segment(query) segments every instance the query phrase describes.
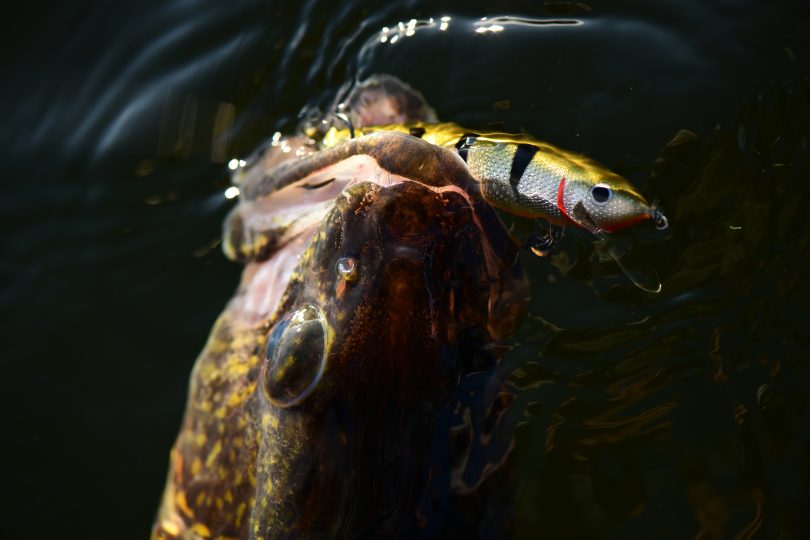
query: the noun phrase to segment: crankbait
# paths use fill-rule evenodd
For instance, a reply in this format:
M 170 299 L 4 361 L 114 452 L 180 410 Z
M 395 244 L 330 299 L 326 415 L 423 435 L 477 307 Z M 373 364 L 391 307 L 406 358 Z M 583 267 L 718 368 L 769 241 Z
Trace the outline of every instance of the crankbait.
M 354 137 L 385 130 L 405 132 L 441 146 L 455 148 L 468 167 L 472 178 L 480 183 L 482 195 L 490 204 L 514 215 L 535 219 L 543 219 L 557 226 L 573 225 L 587 230 L 596 236 L 630 279 L 639 287 L 650 292 L 660 292 L 660 280 L 652 267 L 629 262 L 626 241 L 615 234 L 641 222 L 650 221 L 658 229 L 667 229 L 668 220 L 656 204 L 650 204 L 627 180 L 591 159 L 521 135 L 497 134 L 475 135 L 454 123 L 417 123 L 342 129 L 333 127 L 324 134 L 321 145 L 332 146 Z M 528 242 L 533 252 L 545 256 L 563 232 L 553 227 L 546 238 L 534 237 Z

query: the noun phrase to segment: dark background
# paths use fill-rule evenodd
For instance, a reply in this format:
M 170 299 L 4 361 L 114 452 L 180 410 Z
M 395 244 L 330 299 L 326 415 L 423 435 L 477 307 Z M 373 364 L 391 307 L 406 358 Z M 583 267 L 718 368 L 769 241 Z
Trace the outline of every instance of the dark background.
M 327 107 L 345 81 L 383 71 L 396 74 L 423 92 L 442 120 L 521 131 L 601 160 L 664 201 L 673 232 L 648 255 L 664 278 L 664 292 L 654 299 L 631 287 L 610 263 L 598 263 L 589 237 L 571 233 L 558 259 L 525 259 L 535 283 L 531 311 L 502 370 L 524 392 L 525 417 L 517 434 L 516 456 L 523 478 L 515 504 L 518 536 L 641 538 L 733 537 L 800 538 L 807 534 L 808 439 L 807 366 L 807 218 L 808 42 L 799 2 L 594 2 L 584 4 L 524 2 L 344 2 L 313 2 L 93 3 L 18 6 L 4 17 L 0 137 L 2 248 L 0 262 L 2 455 L 5 502 L 0 529 L 3 538 L 145 538 L 158 504 L 171 447 L 183 411 L 188 374 L 214 320 L 236 286 L 240 269 L 219 253 L 220 222 L 232 204 L 221 195 L 228 182 L 227 159 L 244 156 L 276 130 L 292 132 L 302 108 Z M 449 31 L 421 30 L 395 47 L 379 45 L 374 36 L 384 25 L 451 14 Z M 473 22 L 484 16 L 536 17 L 547 24 L 509 24 L 501 34 L 475 35 Z M 697 134 L 665 147 L 682 128 Z

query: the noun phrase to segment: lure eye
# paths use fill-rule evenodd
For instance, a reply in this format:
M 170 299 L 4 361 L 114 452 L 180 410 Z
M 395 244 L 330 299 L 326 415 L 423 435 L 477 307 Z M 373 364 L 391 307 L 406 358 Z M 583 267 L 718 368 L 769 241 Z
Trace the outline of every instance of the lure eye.
M 600 205 L 606 204 L 612 197 L 613 193 L 611 188 L 605 184 L 597 184 L 590 189 L 591 198 L 592 198 L 594 202 Z

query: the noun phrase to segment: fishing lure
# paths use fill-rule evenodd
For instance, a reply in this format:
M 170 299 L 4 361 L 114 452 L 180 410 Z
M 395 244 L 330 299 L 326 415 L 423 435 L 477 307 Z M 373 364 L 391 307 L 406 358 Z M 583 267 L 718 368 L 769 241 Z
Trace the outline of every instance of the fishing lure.
M 459 153 L 468 165 L 472 177 L 480 182 L 482 195 L 491 204 L 515 215 L 531 218 L 542 218 L 553 224 L 561 225 L 572 224 L 587 230 L 596 236 L 610 255 L 633 283 L 647 292 L 660 293 L 661 283 L 655 270 L 647 260 L 630 257 L 634 242 L 615 234 L 638 223 L 650 220 L 659 231 L 668 227 L 668 220 L 656 204 L 651 204 L 625 179 L 589 158 L 566 151 L 545 143 L 515 140 L 507 136 L 482 136 L 468 134 L 462 136 L 455 145 Z M 562 228 L 551 227 L 546 237 L 532 236 L 527 244 L 537 256 L 547 254 L 562 234 Z
M 555 224 L 573 224 L 594 233 L 612 233 L 646 220 L 652 220 L 658 229 L 666 228 L 668 224 L 664 215 L 655 205 L 651 205 L 623 178 L 590 159 L 565 151 L 544 143 L 528 143 L 466 134 L 456 144 L 459 154 L 467 163 L 472 177 L 481 183 L 483 196 L 492 204 L 516 215 L 532 218 L 543 218 Z
M 348 121 L 349 129 L 330 128 L 322 138 L 323 146 L 333 146 L 354 137 L 385 130 L 405 132 L 441 146 L 454 148 L 467 164 L 471 177 L 480 183 L 481 194 L 491 205 L 517 216 L 544 220 L 560 228 L 551 227 L 546 237 L 533 236 L 527 243 L 535 254 L 546 255 L 561 236 L 564 225 L 572 225 L 585 229 L 597 237 L 631 280 L 639 287 L 650 292 L 660 292 L 661 285 L 655 270 L 649 265 L 629 262 L 627 241 L 614 234 L 648 220 L 658 229 L 666 229 L 669 221 L 655 203 L 651 204 L 625 179 L 592 159 L 525 136 L 497 133 L 482 135 L 471 133 L 455 123 L 437 123 L 395 124 L 354 129 Z

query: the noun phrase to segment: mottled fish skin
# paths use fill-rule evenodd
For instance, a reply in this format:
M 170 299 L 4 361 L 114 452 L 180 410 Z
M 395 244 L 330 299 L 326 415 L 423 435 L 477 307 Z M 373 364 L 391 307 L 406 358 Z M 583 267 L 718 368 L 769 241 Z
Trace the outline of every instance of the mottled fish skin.
M 250 259 L 240 289 L 219 319 L 193 370 L 186 414 L 174 448 L 164 497 L 153 532 L 153 539 L 273 538 L 413 538 L 430 526 L 451 536 L 465 537 L 474 534 L 488 506 L 486 484 L 472 494 L 451 496 L 452 517 L 438 526 L 425 510 L 433 507 L 425 498 L 434 491 L 453 492 L 449 479 L 428 474 L 430 446 L 450 434 L 436 432 L 438 415 L 452 404 L 458 381 L 473 364 L 477 370 L 498 360 L 484 348 L 514 330 L 524 313 L 528 294 L 527 280 L 517 260 L 518 250 L 487 203 L 451 185 L 454 178 L 435 178 L 432 185 L 410 180 L 385 187 L 367 182 L 347 186 L 314 232 L 283 293 L 278 308 L 258 322 L 241 312 L 262 265 L 271 264 L 276 252 L 261 252 L 262 260 Z M 291 362 L 267 342 L 286 343 L 294 357 L 302 343 L 278 330 L 280 321 L 303 310 L 318 316 L 314 334 L 323 348 L 322 364 L 311 346 L 298 356 L 308 362 Z M 392 152 L 406 149 L 393 143 Z

